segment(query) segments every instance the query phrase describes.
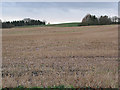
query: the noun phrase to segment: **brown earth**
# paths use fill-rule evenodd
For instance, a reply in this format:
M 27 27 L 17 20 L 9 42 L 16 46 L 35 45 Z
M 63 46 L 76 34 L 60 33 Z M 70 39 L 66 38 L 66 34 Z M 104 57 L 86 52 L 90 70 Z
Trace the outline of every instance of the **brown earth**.
M 25 28 L 21 28 L 3 29 L 2 46 L 2 56 L 3 54 L 2 67 L 3 71 L 2 72 L 2 79 L 3 87 L 15 87 L 21 85 L 27 87 L 40 86 L 38 87 L 43 86 L 48 87 L 46 86 L 61 85 L 79 87 L 87 86 L 94 87 L 111 87 L 115 88 L 118 87 L 118 59 L 117 61 L 118 53 L 118 26 L 116 25 L 108 25 L 104 26 L 95 26 L 73 27 L 41 27 Z

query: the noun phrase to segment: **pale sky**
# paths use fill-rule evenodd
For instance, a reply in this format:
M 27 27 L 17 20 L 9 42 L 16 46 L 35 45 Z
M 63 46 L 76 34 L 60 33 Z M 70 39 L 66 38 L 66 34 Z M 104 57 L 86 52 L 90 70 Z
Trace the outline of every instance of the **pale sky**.
M 118 16 L 118 3 L 116 2 L 3 2 L 1 3 L 2 5 L 2 17 L 0 15 L 0 17 L 3 20 L 1 21 L 6 21 L 11 20 L 9 21 L 17 20 L 21 20 L 25 18 L 29 18 L 34 19 L 44 20 L 51 23 L 58 23 L 75 22 L 81 22 L 82 18 L 87 14 L 91 14 L 95 15 L 99 17 L 101 15 L 107 15 L 111 17 L 114 16 Z

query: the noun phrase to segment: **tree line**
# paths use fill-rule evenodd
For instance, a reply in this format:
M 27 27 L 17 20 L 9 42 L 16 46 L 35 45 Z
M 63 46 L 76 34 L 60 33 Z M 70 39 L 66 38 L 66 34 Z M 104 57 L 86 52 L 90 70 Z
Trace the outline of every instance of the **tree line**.
M 91 25 L 105 25 L 116 24 L 120 24 L 119 20 L 120 22 L 120 19 L 116 16 L 115 16 L 111 18 L 106 15 L 104 16 L 100 16 L 99 18 L 94 15 L 91 15 L 90 14 L 86 15 L 83 19 L 81 24 L 79 25 L 81 26 L 86 25 L 84 26 Z
M 120 22 L 120 18 L 119 18 L 116 16 L 115 16 L 111 18 L 106 15 L 104 16 L 100 16 L 99 18 L 94 15 L 88 14 L 83 18 L 83 19 L 81 23 L 78 25 L 81 26 L 96 25 L 105 25 L 116 24 L 120 24 L 119 20 Z M 10 28 L 18 26 L 24 26 L 39 25 L 46 25 L 46 22 L 45 21 L 35 20 L 29 18 L 25 18 L 25 19 L 17 21 L 13 21 L 9 22 L 11 21 L 3 22 L 0 20 L 0 29 L 1 27 L 4 28 Z
M 45 21 L 36 20 L 28 19 L 25 21 L 26 20 L 13 21 L 9 22 L 11 21 L 3 22 L 2 23 L 2 28 L 10 28 L 18 26 L 24 26 L 37 25 L 45 25 L 46 24 Z

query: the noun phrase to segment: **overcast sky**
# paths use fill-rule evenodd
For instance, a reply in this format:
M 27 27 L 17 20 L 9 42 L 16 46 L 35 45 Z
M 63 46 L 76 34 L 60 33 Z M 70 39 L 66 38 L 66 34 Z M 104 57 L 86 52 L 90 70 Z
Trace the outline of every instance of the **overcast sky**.
M 9 21 L 16 20 L 22 20 L 24 18 L 29 18 L 33 19 L 46 20 L 48 22 L 53 23 L 57 23 L 74 22 L 80 22 L 85 15 L 87 14 L 91 14 L 95 15 L 99 17 L 101 15 L 107 15 L 111 17 L 114 16 L 118 16 L 118 3 L 116 2 L 83 2 L 53 2 L 35 2 L 6 2 L 2 3 L 2 17 L 0 15 L 0 17 L 3 20 L 1 21 L 6 21 L 11 20 Z

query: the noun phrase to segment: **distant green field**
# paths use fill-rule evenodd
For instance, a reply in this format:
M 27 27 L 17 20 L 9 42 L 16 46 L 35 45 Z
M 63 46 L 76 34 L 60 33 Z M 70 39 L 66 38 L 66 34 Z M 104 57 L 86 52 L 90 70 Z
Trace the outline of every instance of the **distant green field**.
M 38 27 L 73 27 L 86 26 L 93 26 L 91 25 L 84 25 L 80 22 L 69 22 L 71 23 L 66 23 L 54 24 L 40 25 L 36 25 L 22 26 L 17 26 L 17 28 L 25 28 Z M 109 24 L 112 25 L 116 25 L 114 24 Z
M 74 22 L 72 23 L 67 23 L 55 24 L 50 24 L 45 26 L 50 26 L 63 27 L 76 27 L 80 25 L 80 22 Z
M 26 28 L 31 27 L 29 28 L 34 27 L 46 27 L 50 26 L 55 27 L 78 27 L 80 24 L 80 22 L 73 22 L 69 23 L 66 23 L 54 24 L 41 25 L 37 25 L 25 26 L 16 26 L 19 28 Z

